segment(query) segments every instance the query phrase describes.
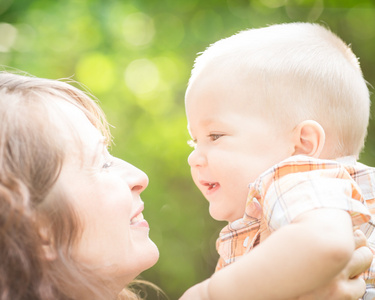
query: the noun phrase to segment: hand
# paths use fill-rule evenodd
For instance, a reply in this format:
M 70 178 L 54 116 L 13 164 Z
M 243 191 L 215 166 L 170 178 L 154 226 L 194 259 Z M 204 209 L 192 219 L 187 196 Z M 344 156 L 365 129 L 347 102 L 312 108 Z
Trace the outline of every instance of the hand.
M 298 300 L 316 300 L 320 299 L 339 300 L 357 300 L 362 297 L 366 289 L 366 285 L 360 274 L 365 271 L 370 267 L 373 257 L 371 250 L 367 246 L 367 241 L 364 235 L 361 231 L 357 230 L 354 234 L 356 248 L 350 261 L 343 271 L 332 281 L 324 287 L 309 294 L 299 297 Z
M 195 285 L 187 290 L 179 299 L 180 300 L 209 300 L 208 287 L 209 278 L 207 280 Z

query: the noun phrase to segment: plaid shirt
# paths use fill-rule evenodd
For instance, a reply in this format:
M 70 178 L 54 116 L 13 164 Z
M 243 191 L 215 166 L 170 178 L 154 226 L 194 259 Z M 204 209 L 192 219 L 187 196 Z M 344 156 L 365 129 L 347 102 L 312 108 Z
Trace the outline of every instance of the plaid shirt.
M 345 158 L 341 161 L 327 160 L 321 160 L 299 155 L 290 158 L 274 166 L 262 174 L 254 183 L 250 184 L 244 217 L 229 224 L 222 230 L 216 244 L 220 257 L 217 265 L 216 271 L 236 261 L 242 256 L 250 251 L 270 234 L 281 227 L 289 224 L 299 215 L 310 210 L 322 208 L 335 208 L 348 211 L 351 215 L 354 229 L 360 228 L 365 234 L 368 239 L 371 248 L 375 249 L 375 236 L 374 225 L 371 220 L 371 216 L 375 211 L 375 169 L 356 162 L 352 157 Z M 373 266 L 364 275 L 365 279 L 368 284 L 368 296 L 363 299 L 375 299 L 375 289 L 371 293 L 371 289 L 374 285 L 375 266 L 374 259 Z

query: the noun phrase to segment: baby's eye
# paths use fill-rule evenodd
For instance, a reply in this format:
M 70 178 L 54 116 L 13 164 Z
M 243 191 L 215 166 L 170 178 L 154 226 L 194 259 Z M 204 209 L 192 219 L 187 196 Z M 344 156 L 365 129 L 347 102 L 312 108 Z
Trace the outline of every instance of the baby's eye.
M 214 134 L 209 134 L 209 138 L 213 141 L 215 141 L 221 137 L 223 136 L 223 134 L 219 134 L 213 133 Z
M 190 147 L 195 148 L 196 148 L 197 141 L 192 139 L 192 140 L 187 141 L 187 143 Z

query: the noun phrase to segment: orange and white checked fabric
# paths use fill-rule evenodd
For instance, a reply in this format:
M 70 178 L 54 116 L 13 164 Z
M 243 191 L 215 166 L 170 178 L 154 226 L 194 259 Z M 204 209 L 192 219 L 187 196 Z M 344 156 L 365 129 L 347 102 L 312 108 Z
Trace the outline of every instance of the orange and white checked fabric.
M 353 229 L 359 228 L 365 233 L 371 247 L 375 250 L 375 237 L 374 224 L 370 216 L 375 214 L 375 169 L 357 162 L 351 157 L 335 160 L 321 160 L 299 155 L 290 158 L 274 166 L 262 174 L 254 183 L 250 184 L 244 217 L 229 224 L 222 230 L 216 244 L 220 257 L 217 265 L 216 271 L 238 260 L 266 238 L 269 234 L 283 226 L 290 224 L 299 215 L 310 210 L 322 208 L 335 208 L 348 211 L 352 217 Z M 364 274 L 368 286 L 366 299 L 374 299 L 375 295 L 374 283 L 375 273 L 375 258 L 373 264 L 368 272 Z

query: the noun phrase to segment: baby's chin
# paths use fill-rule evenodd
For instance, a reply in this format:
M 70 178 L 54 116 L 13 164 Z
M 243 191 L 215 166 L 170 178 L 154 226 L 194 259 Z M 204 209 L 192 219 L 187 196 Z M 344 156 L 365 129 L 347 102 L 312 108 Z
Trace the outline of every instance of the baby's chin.
M 227 210 L 225 211 L 222 209 L 218 209 L 215 204 L 210 203 L 209 209 L 209 213 L 212 218 L 218 221 L 221 221 L 232 222 L 239 219 L 243 217 L 243 213 L 241 214 L 231 212 Z

